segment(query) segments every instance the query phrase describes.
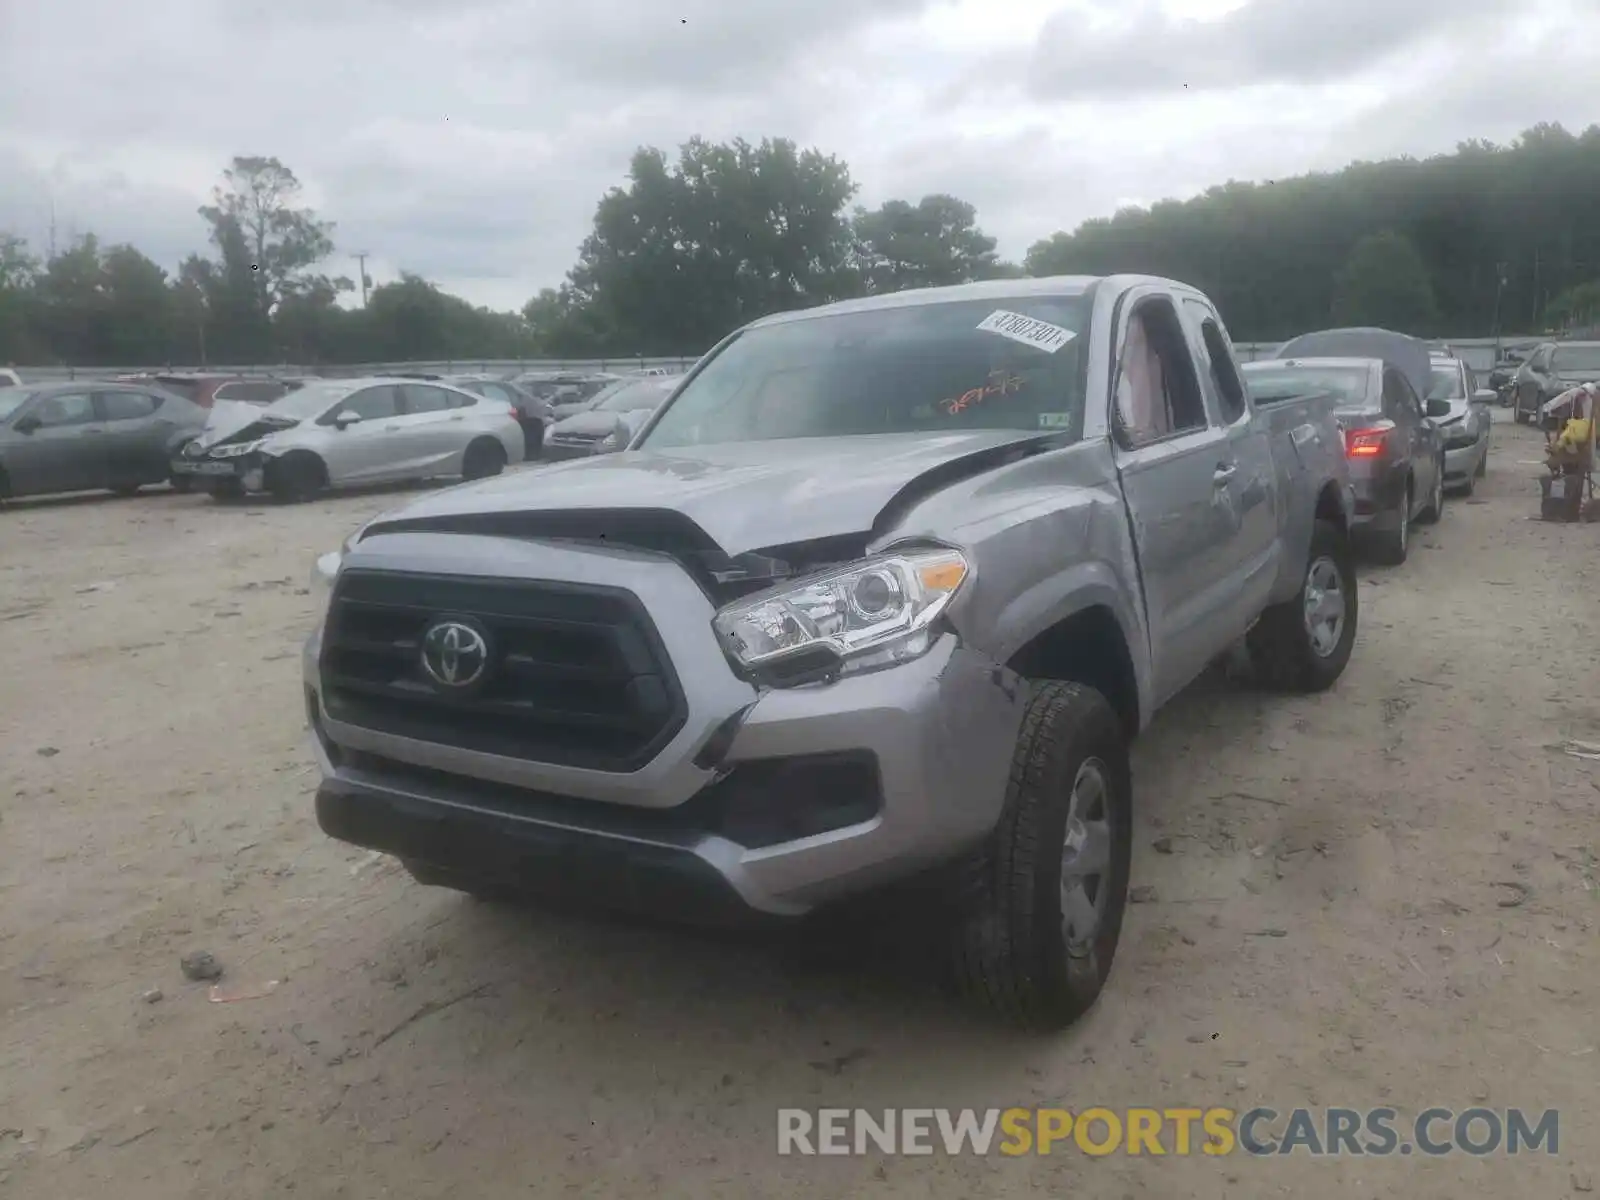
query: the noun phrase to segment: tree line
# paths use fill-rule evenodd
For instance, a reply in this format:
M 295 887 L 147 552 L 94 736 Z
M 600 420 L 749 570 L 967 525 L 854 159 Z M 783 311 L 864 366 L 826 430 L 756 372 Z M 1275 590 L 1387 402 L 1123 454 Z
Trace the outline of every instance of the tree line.
M 304 205 L 295 173 L 273 157 L 235 157 L 200 215 L 210 243 L 170 274 L 131 245 L 103 245 L 90 233 L 43 257 L 15 234 L 0 233 L 0 359 L 23 365 L 144 365 L 231 362 L 326 364 L 395 360 L 698 354 L 736 326 L 767 313 L 904 288 L 1030 275 L 1144 272 L 1178 278 L 1210 292 L 1240 341 L 1273 341 L 1328 324 L 1376 324 L 1434 337 L 1588 330 L 1600 320 L 1600 223 L 1591 218 L 1600 188 L 1600 125 L 1576 134 L 1542 123 L 1505 145 L 1470 140 L 1447 155 L 1355 163 L 1339 171 L 1258 183 L 1227 182 L 1191 199 L 1126 209 L 1034 243 L 1020 265 L 1000 260 L 971 203 L 943 194 L 863 208 L 848 166 L 837 157 L 781 139 L 720 144 L 692 138 L 674 158 L 654 147 L 635 152 L 626 181 L 602 197 L 575 264 L 559 287 L 544 289 L 519 312 L 498 312 L 471 304 L 411 272 L 374 287 L 321 269 L 333 254 L 335 226 Z

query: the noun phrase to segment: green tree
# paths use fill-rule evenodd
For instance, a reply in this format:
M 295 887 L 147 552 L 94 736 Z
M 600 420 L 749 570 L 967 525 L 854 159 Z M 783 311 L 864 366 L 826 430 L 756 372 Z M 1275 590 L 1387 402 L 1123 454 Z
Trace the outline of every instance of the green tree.
M 1334 305 L 1335 281 L 1357 241 L 1392 229 L 1416 246 L 1437 302 L 1436 327 L 1462 337 L 1492 333 L 1497 304 L 1508 332 L 1534 331 L 1547 305 L 1564 290 L 1593 278 L 1600 265 L 1600 225 L 1589 213 L 1600 190 L 1600 125 L 1575 135 L 1554 124 L 1531 128 L 1506 147 L 1479 140 L 1463 142 L 1452 155 L 1354 163 L 1340 171 L 1258 183 L 1228 182 L 1187 201 L 1164 201 L 1149 208 L 1132 208 L 1044 239 L 1030 248 L 1025 265 L 1033 275 L 1145 271 L 1177 278 L 1204 288 L 1218 301 L 1234 335 L 1242 340 L 1279 340 L 1327 323 Z
M 100 267 L 104 292 L 105 322 L 103 352 L 110 363 L 137 365 L 156 357 L 170 357 L 176 341 L 175 307 L 165 271 L 131 245 L 110 247 L 101 258 Z
M 829 300 L 848 288 L 849 233 L 843 210 L 857 190 L 844 163 L 816 150 L 801 151 L 786 139 L 716 144 L 696 138 L 682 146 L 676 165 L 660 150 L 645 148 L 634 153 L 627 188 L 615 188 L 600 200 L 590 234 L 571 273 L 557 340 L 572 344 L 592 338 L 604 341 L 590 349 L 624 353 L 681 353 L 684 347 L 701 349 L 755 316 Z
M 1546 306 L 1542 323 L 1543 327 L 1570 331 L 1573 336 L 1583 336 L 1600 324 L 1600 278 L 1569 287 L 1551 300 Z
M 1331 317 L 1336 324 L 1348 326 L 1375 326 L 1423 335 L 1437 333 L 1438 307 L 1426 265 L 1413 242 L 1396 231 L 1388 230 L 1362 237 L 1353 248 L 1348 259 L 1336 276 Z
M 903 200 L 890 200 L 874 211 L 858 209 L 852 222 L 855 249 L 866 292 L 880 292 L 954 284 L 988 277 L 998 266 L 995 253 L 996 241 L 978 229 L 973 205 L 946 194 L 927 195 L 915 206 Z
M 39 264 L 23 238 L 0 231 L 0 363 L 33 361 L 40 355 L 35 327 L 36 318 L 34 286 Z

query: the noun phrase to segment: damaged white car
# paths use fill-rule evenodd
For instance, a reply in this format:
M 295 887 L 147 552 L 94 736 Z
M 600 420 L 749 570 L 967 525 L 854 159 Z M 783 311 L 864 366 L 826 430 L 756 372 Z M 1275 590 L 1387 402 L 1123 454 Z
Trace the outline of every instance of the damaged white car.
M 239 402 L 216 401 L 203 432 L 183 446 L 171 464 L 174 477 L 187 477 L 217 496 L 264 492 L 284 500 L 301 500 L 329 488 L 451 476 L 476 479 L 498 474 L 506 465 L 523 460 L 523 433 L 511 405 L 440 383 L 390 378 L 317 380 L 265 407 Z

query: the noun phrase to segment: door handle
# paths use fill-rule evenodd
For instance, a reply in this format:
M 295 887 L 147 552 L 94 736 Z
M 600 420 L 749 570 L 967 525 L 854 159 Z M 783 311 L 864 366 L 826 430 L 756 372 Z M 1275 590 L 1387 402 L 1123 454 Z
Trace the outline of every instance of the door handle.
M 460 414 L 454 414 L 449 417 L 450 422 L 460 422 L 464 420 L 464 415 Z
M 82 431 L 81 436 L 101 436 L 106 432 L 102 429 L 96 428 L 89 428 Z
M 394 425 L 388 425 L 382 428 L 387 432 L 392 432 L 399 431 L 401 427 L 396 424 Z
M 1237 467 L 1229 464 L 1219 464 L 1214 473 L 1213 478 L 1214 487 L 1223 487 L 1230 483 L 1237 473 Z

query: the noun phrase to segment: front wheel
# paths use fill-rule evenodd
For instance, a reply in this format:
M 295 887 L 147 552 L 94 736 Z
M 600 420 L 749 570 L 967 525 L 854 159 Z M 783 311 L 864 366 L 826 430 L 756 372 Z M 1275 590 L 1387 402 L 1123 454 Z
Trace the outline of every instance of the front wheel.
M 971 998 L 1016 1024 L 1057 1030 L 1073 1022 L 1095 1004 L 1111 968 L 1127 901 L 1132 839 L 1131 780 L 1124 729 L 1102 694 L 1079 683 L 1049 682 L 1038 686 L 1022 723 L 1000 821 L 975 863 L 977 894 L 973 910 L 959 917 L 954 932 L 954 964 L 958 983 Z
M 1412 483 L 1408 480 L 1395 528 L 1379 532 L 1374 535 L 1371 548 L 1375 558 L 1384 565 L 1397 566 L 1406 562 L 1409 551 L 1409 530 L 1413 500 Z
M 326 487 L 328 480 L 326 469 L 321 459 L 309 452 L 296 451 L 268 464 L 265 481 L 268 490 L 280 503 L 296 503 L 308 500 Z
M 1357 580 L 1348 536 L 1332 522 L 1316 521 L 1300 595 L 1267 609 L 1245 639 L 1252 664 L 1264 684 L 1286 691 L 1312 693 L 1326 690 L 1341 676 L 1352 654 L 1358 623 Z

